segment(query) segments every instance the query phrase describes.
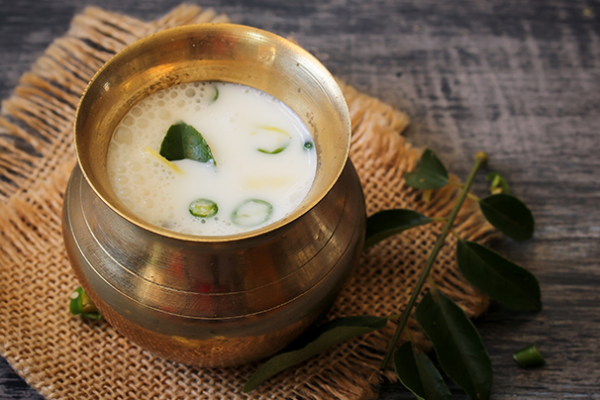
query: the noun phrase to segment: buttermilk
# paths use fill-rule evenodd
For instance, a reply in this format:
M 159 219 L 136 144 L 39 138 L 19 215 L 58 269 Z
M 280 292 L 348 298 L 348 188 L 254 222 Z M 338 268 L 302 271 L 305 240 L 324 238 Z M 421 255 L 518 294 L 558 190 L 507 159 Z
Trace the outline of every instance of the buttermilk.
M 178 232 L 196 235 L 229 235 L 260 228 L 283 218 L 297 208 L 308 192 L 314 179 L 317 162 L 313 140 L 307 127 L 293 111 L 279 100 L 259 90 L 242 85 L 219 82 L 195 82 L 165 89 L 151 95 L 132 108 L 124 117 L 113 134 L 107 157 L 107 169 L 112 188 L 125 205 L 140 218 L 152 224 Z M 171 126 L 186 124 L 201 134 L 210 148 L 214 161 L 203 162 L 187 159 L 170 161 L 161 155 L 161 145 Z

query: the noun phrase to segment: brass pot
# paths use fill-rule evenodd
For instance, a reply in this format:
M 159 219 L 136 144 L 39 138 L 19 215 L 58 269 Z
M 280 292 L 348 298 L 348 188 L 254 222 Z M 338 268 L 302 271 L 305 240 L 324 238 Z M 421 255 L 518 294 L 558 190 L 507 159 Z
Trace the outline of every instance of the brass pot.
M 63 231 L 68 255 L 79 281 L 111 325 L 129 339 L 163 357 L 188 364 L 210 367 L 237 365 L 257 360 L 277 352 L 327 311 L 339 291 L 344 278 L 355 263 L 363 247 L 365 224 L 364 200 L 358 176 L 348 158 L 351 131 L 349 113 L 344 97 L 331 75 L 315 58 L 296 45 L 271 33 L 243 26 L 226 24 L 201 24 L 167 30 L 146 38 L 126 48 L 107 63 L 92 79 L 79 104 L 75 126 L 75 140 L 78 162 L 68 186 L 64 204 Z M 117 197 L 110 186 L 106 169 L 106 157 L 111 134 L 127 111 L 143 98 L 166 87 L 189 82 L 217 80 L 244 84 L 267 92 L 290 106 L 304 121 L 312 132 L 318 157 L 316 179 L 307 197 L 297 210 L 282 220 L 251 232 L 226 236 L 195 236 L 173 232 L 138 219 Z

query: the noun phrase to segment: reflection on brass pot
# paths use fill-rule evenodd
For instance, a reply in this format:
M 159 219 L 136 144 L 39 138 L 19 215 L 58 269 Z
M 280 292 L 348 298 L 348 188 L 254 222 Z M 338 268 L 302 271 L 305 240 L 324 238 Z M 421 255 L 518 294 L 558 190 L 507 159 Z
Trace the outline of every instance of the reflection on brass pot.
M 344 278 L 355 263 L 362 249 L 365 225 L 364 200 L 359 180 L 348 156 L 350 140 L 350 118 L 345 100 L 333 78 L 319 62 L 299 47 L 273 34 L 244 26 L 224 24 L 201 24 L 167 30 L 144 39 L 126 48 L 107 63 L 91 81 L 80 103 L 75 126 L 75 139 L 78 162 L 68 186 L 64 204 L 63 229 L 67 252 L 79 280 L 101 312 L 116 330 L 133 341 L 161 356 L 184 363 L 210 367 L 235 365 L 258 360 L 279 350 L 327 311 L 339 291 Z M 267 92 L 290 106 L 305 122 L 313 135 L 318 159 L 317 173 L 311 190 L 298 209 L 282 220 L 251 232 L 226 236 L 195 236 L 169 231 L 141 220 L 125 207 L 112 190 L 106 170 L 106 156 L 112 132 L 128 110 L 139 101 L 158 90 L 181 83 L 216 80 L 244 84 Z

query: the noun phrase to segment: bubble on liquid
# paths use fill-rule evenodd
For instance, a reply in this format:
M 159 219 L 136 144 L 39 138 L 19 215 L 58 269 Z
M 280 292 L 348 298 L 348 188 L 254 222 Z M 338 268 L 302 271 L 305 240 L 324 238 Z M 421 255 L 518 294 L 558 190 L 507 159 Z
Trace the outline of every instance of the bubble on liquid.
M 189 98 L 191 98 L 195 96 L 196 95 L 196 91 L 194 89 L 190 88 L 185 91 L 185 95 Z
M 141 170 L 142 168 L 142 166 L 140 162 L 138 161 L 131 161 L 129 164 L 130 167 L 132 171 L 136 172 Z
M 162 109 L 158 112 L 158 114 L 160 119 L 165 120 L 169 120 L 167 119 L 171 118 L 171 114 L 168 110 Z
M 148 120 L 144 118 L 140 118 L 137 122 L 137 126 L 142 129 L 148 128 L 149 124 Z
M 138 185 L 143 185 L 146 181 L 145 177 L 144 176 L 140 174 L 137 174 L 133 176 L 132 180 L 133 184 Z
M 132 126 L 134 124 L 135 120 L 134 118 L 130 116 L 126 116 L 122 121 L 122 124 L 126 126 Z
M 142 115 L 143 114 L 143 110 L 141 108 L 137 107 L 136 107 L 132 109 L 131 112 L 135 117 L 138 117 Z

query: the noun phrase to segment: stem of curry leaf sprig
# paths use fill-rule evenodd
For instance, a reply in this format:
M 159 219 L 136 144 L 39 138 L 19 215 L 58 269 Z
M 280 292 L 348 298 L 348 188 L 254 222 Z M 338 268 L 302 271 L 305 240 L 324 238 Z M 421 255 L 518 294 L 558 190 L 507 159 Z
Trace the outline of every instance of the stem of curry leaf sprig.
M 477 152 L 474 158 L 475 163 L 463 187 L 440 235 L 428 259 L 425 267 L 419 279 L 400 320 L 382 363 L 380 369 L 385 370 L 388 366 L 397 343 L 403 330 L 406 326 L 411 312 L 421 291 L 447 235 L 451 228 L 456 218 L 461 207 L 469 193 L 469 191 L 480 168 L 486 164 L 488 160 L 487 154 L 483 152 Z

